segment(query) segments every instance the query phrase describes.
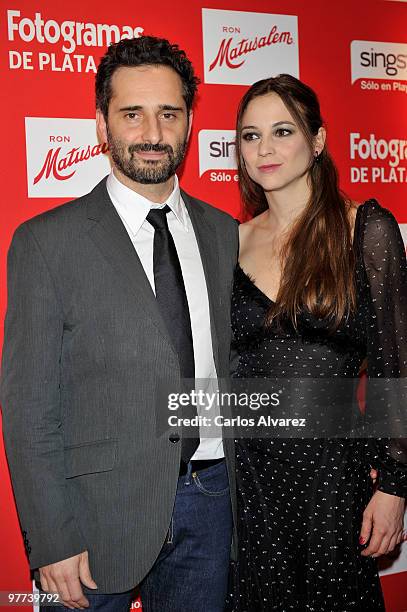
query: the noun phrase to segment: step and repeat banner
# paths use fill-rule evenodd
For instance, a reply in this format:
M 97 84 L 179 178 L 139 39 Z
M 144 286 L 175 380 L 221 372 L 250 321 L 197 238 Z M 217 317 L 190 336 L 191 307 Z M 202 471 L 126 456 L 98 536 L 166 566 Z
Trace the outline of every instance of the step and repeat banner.
M 306 0 L 174 0 L 170 3 L 136 3 L 125 0 L 116 4 L 87 0 L 56 3 L 49 0 L 1 0 L 0 24 L 3 136 L 2 156 L 0 250 L 0 318 L 4 316 L 6 305 L 6 255 L 13 231 L 25 219 L 88 192 L 110 169 L 106 147 L 97 141 L 95 128 L 94 81 L 97 65 L 108 44 L 123 38 L 149 34 L 168 38 L 186 50 L 201 80 L 189 151 L 180 178 L 185 190 L 237 217 L 241 213 L 234 156 L 234 130 L 237 105 L 245 90 L 256 80 L 285 72 L 301 78 L 318 92 L 328 131 L 328 143 L 339 168 L 342 188 L 359 203 L 373 196 L 394 213 L 407 242 L 407 2 L 386 0 Z M 3 447 L 0 448 L 2 565 L 0 576 L 0 590 L 18 592 L 32 589 Z M 388 612 L 407 610 L 407 542 L 390 558 L 382 559 L 382 578 Z

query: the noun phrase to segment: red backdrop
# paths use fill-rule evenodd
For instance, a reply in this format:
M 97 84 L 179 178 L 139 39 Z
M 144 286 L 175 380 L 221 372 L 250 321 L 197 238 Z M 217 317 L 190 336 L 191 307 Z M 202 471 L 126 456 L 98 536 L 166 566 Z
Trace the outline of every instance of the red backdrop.
M 106 31 L 112 36 L 148 34 L 167 37 L 185 49 L 202 81 L 187 160 L 180 180 L 187 191 L 237 216 L 240 209 L 233 160 L 233 131 L 237 104 L 248 85 L 258 79 L 288 71 L 311 85 L 318 92 L 328 129 L 329 146 L 339 166 L 342 188 L 358 202 L 374 196 L 395 214 L 406 239 L 407 133 L 406 99 L 407 91 L 407 6 L 403 1 L 371 0 L 328 2 L 321 0 L 205 0 L 174 0 L 170 3 L 136 3 L 125 0 L 114 5 L 93 0 L 73 0 L 65 6 L 47 0 L 3 1 L 0 16 L 0 59 L 3 77 L 2 114 L 3 118 L 2 219 L 0 234 L 0 318 L 4 315 L 6 305 L 5 272 L 6 254 L 14 228 L 23 220 L 89 190 L 108 169 L 106 157 L 96 146 L 94 120 L 94 69 L 106 46 Z M 0 448 L 2 515 L 0 538 L 2 545 L 0 591 L 28 591 L 31 587 L 3 446 Z M 406 543 L 397 559 L 384 562 L 382 580 L 389 612 L 407 610 L 405 587 L 407 556 Z

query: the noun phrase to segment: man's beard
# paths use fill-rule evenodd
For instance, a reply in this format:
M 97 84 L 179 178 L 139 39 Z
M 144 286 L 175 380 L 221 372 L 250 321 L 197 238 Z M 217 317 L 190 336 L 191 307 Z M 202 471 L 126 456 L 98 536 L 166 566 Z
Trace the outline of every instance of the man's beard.
M 127 146 L 122 142 L 113 138 L 108 130 L 108 143 L 111 156 L 118 169 L 127 177 L 133 181 L 143 184 L 156 184 L 163 183 L 170 179 L 175 173 L 177 169 L 184 159 L 187 145 L 187 139 L 177 143 L 175 150 L 168 144 L 158 144 L 140 143 Z M 142 160 L 133 155 L 137 152 L 166 152 L 167 156 L 159 160 Z

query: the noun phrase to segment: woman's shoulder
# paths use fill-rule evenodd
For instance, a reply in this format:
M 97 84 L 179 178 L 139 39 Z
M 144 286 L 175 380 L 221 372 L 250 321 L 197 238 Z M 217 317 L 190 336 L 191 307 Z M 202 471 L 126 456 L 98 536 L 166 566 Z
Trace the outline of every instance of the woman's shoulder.
M 239 225 L 239 230 L 247 233 L 252 231 L 259 227 L 260 227 L 264 224 L 264 220 L 267 219 L 268 211 L 267 210 L 257 215 L 242 223 L 238 221 Z
M 387 231 L 398 225 L 395 217 L 391 211 L 384 207 L 374 198 L 370 198 L 357 206 L 357 215 L 360 219 L 360 224 L 362 230 Z
M 384 218 L 395 218 L 392 212 L 380 204 L 377 199 L 371 198 L 361 203 L 352 202 L 356 206 L 356 210 L 365 217 L 377 219 Z
M 403 243 L 398 223 L 395 217 L 391 211 L 384 207 L 375 199 L 371 198 L 362 203 L 357 207 L 357 211 L 355 223 L 355 231 L 357 239 L 360 245 L 371 250 L 377 250 L 381 252 L 383 248 L 384 250 L 392 244 L 397 244 L 399 248 Z
M 241 245 L 254 234 L 259 224 L 259 218 L 263 216 L 261 215 L 249 219 L 248 221 L 242 223 L 238 222 L 239 224 L 239 236 Z

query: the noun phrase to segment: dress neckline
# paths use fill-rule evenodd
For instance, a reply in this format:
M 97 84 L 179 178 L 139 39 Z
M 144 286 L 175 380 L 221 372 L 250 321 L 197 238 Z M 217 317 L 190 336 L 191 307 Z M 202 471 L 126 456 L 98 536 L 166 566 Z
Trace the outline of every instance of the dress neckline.
M 236 267 L 243 274 L 246 279 L 250 284 L 265 300 L 271 304 L 275 305 L 277 303 L 267 295 L 256 285 L 254 277 L 248 274 L 241 266 L 239 260 Z M 362 207 L 370 202 L 377 202 L 370 199 L 359 205 L 356 212 L 354 227 L 354 232 L 353 236 L 352 245 L 353 249 L 355 249 L 356 241 L 356 237 L 359 230 L 360 214 L 359 212 Z
M 270 298 L 255 284 L 255 280 L 247 273 L 244 271 L 239 262 L 237 262 L 237 270 L 241 272 L 241 273 L 245 278 L 246 280 L 252 287 L 254 289 L 268 302 L 271 304 L 275 304 L 275 301 Z

